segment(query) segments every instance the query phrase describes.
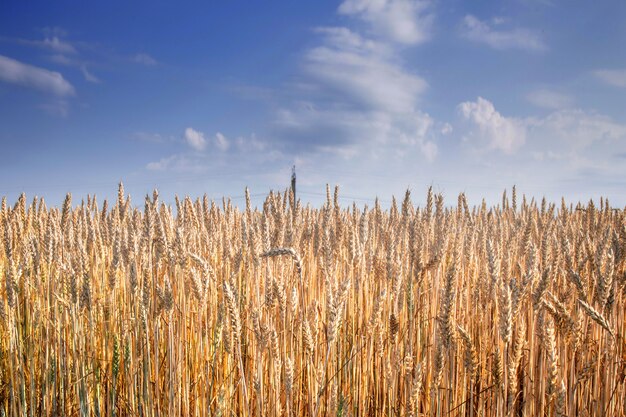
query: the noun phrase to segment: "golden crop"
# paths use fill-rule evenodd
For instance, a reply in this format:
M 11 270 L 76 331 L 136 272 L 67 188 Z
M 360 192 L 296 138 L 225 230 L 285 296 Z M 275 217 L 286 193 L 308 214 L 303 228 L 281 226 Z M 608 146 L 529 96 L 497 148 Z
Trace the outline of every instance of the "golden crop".
M 233 207 L 230 201 L 176 200 L 175 211 L 159 201 L 157 193 L 146 197 L 144 209 L 136 209 L 120 184 L 118 200 L 110 207 L 93 198 L 74 206 L 69 194 L 61 210 L 47 207 L 42 199 L 28 203 L 23 194 L 11 209 L 3 199 L 0 211 L 0 273 L 0 414 L 8 416 L 105 415 L 134 416 L 545 416 L 626 416 L 626 220 L 624 210 L 611 208 L 607 201 L 574 206 L 518 201 L 515 192 L 496 207 L 469 207 L 463 193 L 455 206 L 444 206 L 443 196 L 428 192 L 426 207 L 413 207 L 408 191 L 399 208 L 394 199 L 390 209 L 339 207 L 337 192 L 319 210 L 293 201 L 292 193 L 270 193 L 261 209 Z

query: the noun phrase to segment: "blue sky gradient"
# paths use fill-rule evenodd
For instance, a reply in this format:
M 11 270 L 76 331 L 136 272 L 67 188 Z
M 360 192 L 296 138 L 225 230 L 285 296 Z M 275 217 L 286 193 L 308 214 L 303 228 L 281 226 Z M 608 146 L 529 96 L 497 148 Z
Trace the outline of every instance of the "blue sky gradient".
M 0 193 L 13 202 L 20 192 L 44 197 L 52 204 L 60 204 L 65 193 L 113 197 L 120 179 L 138 204 L 155 186 L 169 202 L 175 194 L 241 197 L 247 185 L 255 196 L 288 186 L 291 166 L 297 164 L 300 197 L 315 204 L 322 200 L 325 184 L 339 184 L 348 202 L 370 203 L 376 195 L 386 201 L 410 188 L 420 203 L 429 184 L 453 201 L 459 191 L 465 191 L 471 202 L 498 202 L 503 190 L 516 183 L 519 191 L 533 197 L 576 202 L 606 196 L 615 205 L 626 206 L 626 2 L 612 1 L 594 3 L 583 1 L 517 0 L 466 2 L 451 0 L 346 0 L 311 2 L 189 2 L 184 5 L 164 2 L 101 3 L 1 1 L 0 6 L 0 138 L 3 160 L 0 166 Z

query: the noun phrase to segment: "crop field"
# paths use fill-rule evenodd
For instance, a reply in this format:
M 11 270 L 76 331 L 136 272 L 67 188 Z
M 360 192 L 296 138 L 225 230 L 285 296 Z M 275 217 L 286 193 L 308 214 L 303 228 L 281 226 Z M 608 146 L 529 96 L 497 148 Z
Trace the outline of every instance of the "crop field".
M 413 203 L 410 192 L 387 208 L 339 204 L 339 190 L 327 189 L 327 201 L 319 207 L 305 206 L 289 191 L 270 193 L 259 208 L 252 207 L 248 196 L 244 207 L 235 207 L 231 201 L 185 198 L 168 207 L 155 192 L 138 201 L 129 199 L 120 183 L 117 201 L 77 200 L 68 194 L 62 207 L 47 207 L 43 200 L 22 195 L 15 203 L 3 199 L 0 211 L 0 273 L 0 416 L 17 416 L 626 416 L 626 212 L 604 200 L 579 204 L 564 201 L 554 204 L 505 191 L 501 204 L 469 206 L 464 194 L 450 201 L 428 189 L 423 207 Z

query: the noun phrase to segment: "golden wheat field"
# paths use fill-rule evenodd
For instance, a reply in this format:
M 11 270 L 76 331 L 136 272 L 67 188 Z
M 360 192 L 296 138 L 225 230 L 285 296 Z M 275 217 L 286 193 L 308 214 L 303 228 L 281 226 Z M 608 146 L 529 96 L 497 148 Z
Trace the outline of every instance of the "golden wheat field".
M 612 208 L 606 200 L 575 205 L 518 198 L 514 187 L 499 205 L 469 207 L 464 195 L 447 202 L 429 188 L 423 208 L 412 204 L 410 193 L 388 209 L 339 205 L 338 188 L 321 207 L 302 206 L 289 191 L 269 193 L 262 207 L 236 207 L 228 200 L 177 198 L 175 208 L 161 203 L 156 191 L 139 206 L 127 196 L 121 184 L 116 202 L 100 204 L 92 195 L 78 204 L 69 194 L 61 208 L 48 208 L 43 200 L 20 197 L 12 207 L 4 198 L 0 212 L 2 288 L 0 292 L 0 414 L 9 416 L 626 416 L 626 220 L 624 210 Z

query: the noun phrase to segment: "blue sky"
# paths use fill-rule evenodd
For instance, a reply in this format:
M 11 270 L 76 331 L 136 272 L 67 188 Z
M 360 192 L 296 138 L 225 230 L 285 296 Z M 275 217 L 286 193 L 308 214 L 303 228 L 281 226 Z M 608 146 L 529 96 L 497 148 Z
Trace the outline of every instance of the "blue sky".
M 326 183 L 339 184 L 347 202 L 369 203 L 377 195 L 385 201 L 409 188 L 420 203 L 429 184 L 453 201 L 459 191 L 465 191 L 472 202 L 497 202 L 503 190 L 516 184 L 521 193 L 558 202 L 561 196 L 572 202 L 605 196 L 616 206 L 626 203 L 626 3 L 546 0 L 463 1 L 399 0 L 348 0 L 309 2 L 134 2 L 102 3 L 0 1 L 0 193 L 13 201 L 21 190 L 58 205 L 67 191 L 78 197 L 95 192 L 100 198 L 114 196 L 120 179 L 138 204 L 155 186 L 168 201 L 176 194 L 242 197 L 246 185 L 255 196 L 288 186 L 291 165 L 297 165 L 299 195 L 306 201 L 319 202 Z

